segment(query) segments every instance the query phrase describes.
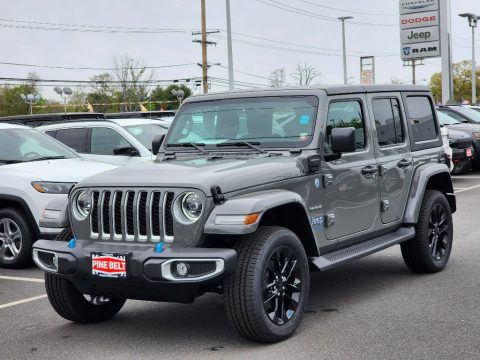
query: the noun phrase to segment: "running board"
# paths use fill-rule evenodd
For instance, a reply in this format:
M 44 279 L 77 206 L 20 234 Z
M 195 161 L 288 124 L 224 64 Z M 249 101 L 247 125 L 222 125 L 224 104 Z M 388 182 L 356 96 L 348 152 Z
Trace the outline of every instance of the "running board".
M 314 258 L 310 258 L 310 262 L 316 266 L 321 271 L 325 271 L 352 261 L 377 252 L 415 237 L 415 229 L 412 227 L 402 227 L 396 231 L 367 241 L 359 244 Z

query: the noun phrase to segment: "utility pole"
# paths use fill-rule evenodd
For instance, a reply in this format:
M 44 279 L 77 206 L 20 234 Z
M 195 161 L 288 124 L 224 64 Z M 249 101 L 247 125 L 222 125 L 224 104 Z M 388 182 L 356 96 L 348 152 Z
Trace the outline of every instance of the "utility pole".
M 231 27 L 230 4 L 230 0 L 226 0 L 226 6 L 227 28 L 227 36 L 228 58 L 228 62 L 229 84 L 229 91 L 233 91 L 234 89 L 234 78 L 233 61 L 232 38 Z
M 201 32 L 192 32 L 192 35 L 201 35 L 201 40 L 193 40 L 193 42 L 200 43 L 202 47 L 202 63 L 198 65 L 200 65 L 202 69 L 202 73 L 203 93 L 208 93 L 208 69 L 210 66 L 207 59 L 207 45 L 216 45 L 216 42 L 207 41 L 207 35 L 213 33 L 219 33 L 219 30 L 211 31 L 206 31 L 206 9 L 205 0 L 201 0 L 201 28 L 202 28 Z
M 415 85 L 416 83 L 416 67 L 421 65 L 425 65 L 423 63 L 423 59 L 417 60 L 414 59 L 410 60 L 404 61 L 404 66 L 413 68 L 412 69 L 412 84 Z M 420 61 L 418 64 L 417 61 Z
M 338 18 L 342 23 L 342 30 L 343 50 L 343 64 L 344 80 L 344 84 L 347 84 L 348 80 L 347 71 L 346 49 L 346 45 L 345 28 L 345 20 L 353 19 L 353 17 L 351 16 L 344 16 L 342 17 L 338 17 Z

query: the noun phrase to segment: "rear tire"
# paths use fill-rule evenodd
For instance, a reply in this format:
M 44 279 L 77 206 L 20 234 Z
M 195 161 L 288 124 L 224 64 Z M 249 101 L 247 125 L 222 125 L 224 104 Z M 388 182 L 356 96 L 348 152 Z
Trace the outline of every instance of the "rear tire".
M 35 233 L 24 212 L 16 208 L 5 208 L 0 210 L 0 267 L 19 269 L 32 265 L 32 245 L 36 238 Z
M 247 236 L 237 243 L 235 248 L 238 254 L 238 259 L 234 273 L 225 281 L 224 288 L 226 312 L 234 326 L 242 336 L 254 341 L 263 342 L 277 342 L 289 338 L 297 328 L 301 322 L 308 298 L 310 276 L 307 258 L 302 244 L 296 235 L 289 230 L 281 227 L 260 227 L 256 233 Z
M 413 272 L 422 273 L 433 273 L 441 271 L 447 264 L 450 256 L 453 240 L 453 226 L 450 206 L 444 194 L 436 190 L 426 190 L 424 198 L 422 203 L 416 228 L 416 237 L 401 244 L 401 250 L 403 258 L 406 264 Z
M 125 299 L 113 298 L 108 299 L 101 297 L 91 297 L 89 301 L 82 293 L 78 291 L 75 287 L 69 280 L 53 274 L 45 273 L 45 285 L 48 298 L 55 311 L 62 317 L 73 322 L 84 323 L 95 323 L 108 320 L 115 316 L 121 309 L 126 301 Z

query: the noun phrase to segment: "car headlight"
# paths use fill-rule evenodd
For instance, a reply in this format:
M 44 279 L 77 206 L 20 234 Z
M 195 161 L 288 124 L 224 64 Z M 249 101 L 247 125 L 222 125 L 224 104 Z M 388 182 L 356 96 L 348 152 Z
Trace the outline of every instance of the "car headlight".
M 73 186 L 76 184 L 74 183 L 52 182 L 32 182 L 31 184 L 34 189 L 41 193 L 60 194 L 68 194 Z
M 181 223 L 186 224 L 190 224 L 196 222 L 201 216 L 203 212 L 203 207 L 202 197 L 196 192 L 187 192 L 180 195 L 176 200 L 174 206 L 174 214 L 177 220 Z
M 475 132 L 472 134 L 475 138 L 480 139 L 480 132 Z
M 84 191 L 83 191 L 75 195 L 75 196 L 73 200 L 73 213 L 74 215 L 77 220 L 84 220 L 89 214 L 91 210 L 92 204 L 92 200 L 90 194 Z

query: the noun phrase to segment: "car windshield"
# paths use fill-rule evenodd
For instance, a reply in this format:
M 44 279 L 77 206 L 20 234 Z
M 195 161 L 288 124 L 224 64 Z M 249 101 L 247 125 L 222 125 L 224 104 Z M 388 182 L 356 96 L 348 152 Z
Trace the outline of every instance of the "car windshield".
M 312 140 L 318 105 L 318 98 L 314 96 L 294 96 L 290 97 L 270 97 L 230 99 L 189 103 L 183 105 L 177 114 L 165 142 L 168 147 L 188 143 L 195 143 L 213 149 L 223 143 L 234 143 L 247 142 L 266 148 L 280 148 L 303 147 L 309 144 Z M 247 147 L 239 145 L 242 149 Z
M 439 123 L 444 126 L 449 125 L 461 124 L 461 122 L 448 115 L 448 114 L 440 110 L 437 111 Z
M 163 126 L 155 124 L 143 124 L 141 125 L 135 125 L 125 126 L 125 129 L 144 145 L 147 149 L 151 150 L 152 142 L 153 138 L 158 135 L 162 135 L 167 133 L 168 129 Z
M 68 158 L 75 158 L 79 156 L 49 136 L 32 129 L 18 129 L 2 129 L 0 132 L 0 164 L 19 162 L 24 162 L 40 160 Z
M 463 115 L 469 119 L 475 122 L 480 123 L 480 113 L 470 108 L 466 107 L 459 107 L 461 106 L 453 108 L 457 111 L 457 112 Z

